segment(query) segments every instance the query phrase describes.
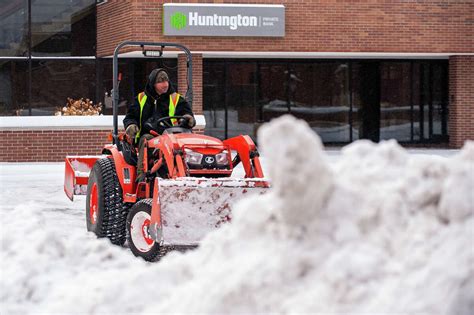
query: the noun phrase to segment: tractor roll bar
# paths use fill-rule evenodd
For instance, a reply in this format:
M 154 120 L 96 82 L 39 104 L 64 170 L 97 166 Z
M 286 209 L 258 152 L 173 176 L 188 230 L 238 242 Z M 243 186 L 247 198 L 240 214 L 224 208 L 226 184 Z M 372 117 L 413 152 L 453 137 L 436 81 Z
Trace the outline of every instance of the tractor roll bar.
M 186 47 L 182 45 L 174 43 L 160 42 L 150 42 L 128 41 L 124 41 L 117 46 L 114 51 L 113 60 L 113 144 L 118 144 L 118 111 L 119 93 L 118 70 L 118 56 L 120 49 L 126 46 L 138 46 L 142 47 L 147 46 L 158 46 L 162 48 L 167 47 L 173 47 L 178 48 L 185 52 L 186 56 L 187 76 L 187 91 L 185 97 L 188 103 L 192 106 L 193 97 L 192 84 L 192 61 L 191 54 L 190 50 Z

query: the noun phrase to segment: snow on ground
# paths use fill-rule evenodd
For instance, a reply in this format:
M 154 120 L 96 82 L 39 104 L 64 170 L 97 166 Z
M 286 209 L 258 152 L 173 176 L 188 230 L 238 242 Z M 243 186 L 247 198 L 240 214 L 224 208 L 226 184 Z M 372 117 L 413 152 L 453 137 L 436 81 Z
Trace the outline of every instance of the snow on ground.
M 462 152 L 434 155 L 419 150 L 412 155 L 392 141 L 375 144 L 365 141 L 353 143 L 339 152 L 324 152 L 319 139 L 304 123 L 287 116 L 274 121 L 260 130 L 261 148 L 265 157 L 265 168 L 275 187 L 266 195 L 247 199 L 235 207 L 233 223 L 208 235 L 198 249 L 184 254 L 172 253 L 159 262 L 151 264 L 134 257 L 128 249 L 114 246 L 85 232 L 84 197 L 71 203 L 62 192 L 63 165 L 1 164 L 1 263 L 0 314 L 133 314 L 190 313 L 278 313 L 385 314 L 472 314 L 474 310 L 474 209 L 474 143 L 467 143 Z

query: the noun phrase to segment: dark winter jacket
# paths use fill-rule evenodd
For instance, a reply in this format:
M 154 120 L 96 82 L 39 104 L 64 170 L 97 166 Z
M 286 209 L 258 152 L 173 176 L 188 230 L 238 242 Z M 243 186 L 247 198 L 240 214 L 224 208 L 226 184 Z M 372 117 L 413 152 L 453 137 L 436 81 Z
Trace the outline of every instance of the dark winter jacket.
M 129 125 L 134 124 L 141 128 L 140 133 L 141 136 L 149 131 L 145 126 L 145 122 L 155 121 L 160 118 L 169 116 L 169 109 L 170 97 L 175 91 L 170 81 L 169 83 L 169 87 L 167 92 L 161 95 L 158 95 L 153 87 L 158 71 L 154 72 L 154 76 L 152 72 L 148 79 L 144 93 L 146 94 L 147 98 L 144 106 L 140 124 L 140 110 L 139 95 L 135 98 L 134 103 L 130 106 L 123 122 L 125 130 Z M 182 116 L 186 114 L 193 116 L 192 108 L 181 94 L 179 97 L 178 103 L 176 104 L 174 116 Z M 155 130 L 160 134 L 164 131 L 164 127 L 156 126 Z

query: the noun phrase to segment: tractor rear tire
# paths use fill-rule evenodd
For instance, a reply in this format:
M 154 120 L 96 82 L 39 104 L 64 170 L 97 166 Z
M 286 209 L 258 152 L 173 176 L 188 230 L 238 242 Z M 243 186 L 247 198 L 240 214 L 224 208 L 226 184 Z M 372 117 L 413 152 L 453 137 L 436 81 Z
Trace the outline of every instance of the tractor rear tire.
M 123 245 L 126 238 L 126 231 L 125 227 L 127 214 L 129 209 L 129 205 L 123 202 L 122 190 L 116 172 L 114 161 L 109 158 L 98 159 L 94 165 L 90 173 L 87 190 L 86 205 L 86 214 L 87 230 L 96 234 L 98 238 L 107 237 L 114 245 Z
M 148 233 L 148 228 L 150 224 L 152 205 L 152 199 L 143 199 L 136 203 L 130 210 L 127 217 L 127 221 L 126 225 L 127 229 L 127 242 L 132 252 L 135 256 L 140 257 L 147 261 L 153 261 L 162 256 L 160 243 L 155 242 Z

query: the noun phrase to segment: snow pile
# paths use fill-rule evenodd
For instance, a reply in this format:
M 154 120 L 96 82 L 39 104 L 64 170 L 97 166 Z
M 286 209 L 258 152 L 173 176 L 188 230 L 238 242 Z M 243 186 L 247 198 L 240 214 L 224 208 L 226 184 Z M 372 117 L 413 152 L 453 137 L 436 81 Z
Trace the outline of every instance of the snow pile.
M 233 223 L 209 234 L 198 249 L 184 254 L 172 253 L 156 264 L 149 264 L 133 257 L 128 250 L 113 246 L 88 234 L 73 231 L 71 236 L 63 237 L 68 227 L 49 229 L 38 204 L 23 204 L 8 210 L 9 221 L 2 219 L 2 313 L 83 313 L 96 314 L 225 313 L 316 313 L 471 314 L 474 307 L 474 256 L 473 247 L 474 215 L 474 143 L 467 143 L 461 153 L 451 159 L 429 156 L 412 156 L 393 141 L 376 144 L 360 141 L 346 147 L 338 163 L 328 164 L 319 139 L 304 122 L 285 116 L 261 128 L 259 135 L 273 189 L 267 194 L 246 199 L 234 209 Z

